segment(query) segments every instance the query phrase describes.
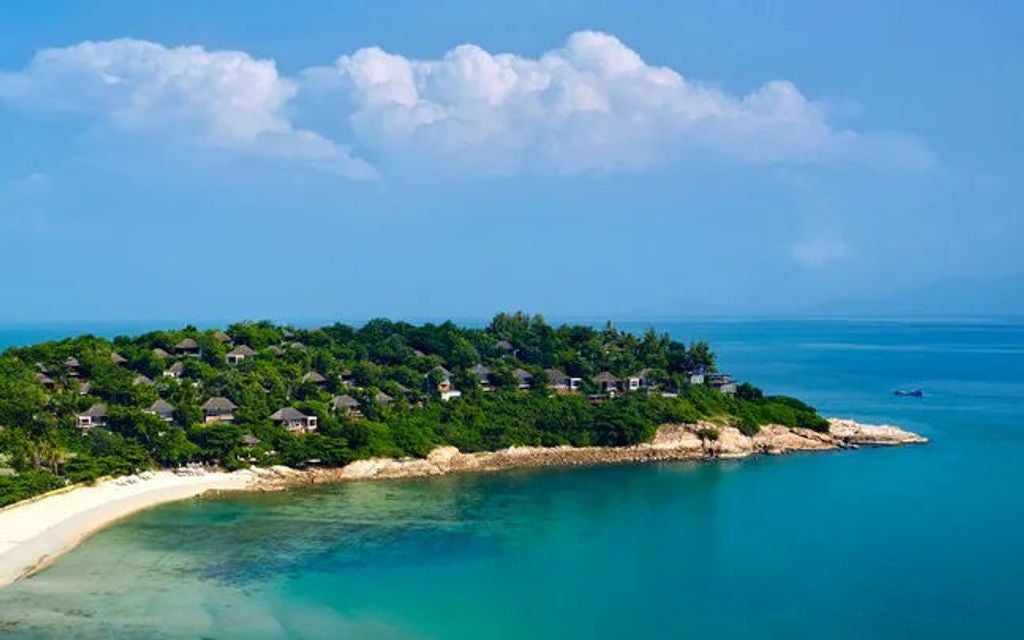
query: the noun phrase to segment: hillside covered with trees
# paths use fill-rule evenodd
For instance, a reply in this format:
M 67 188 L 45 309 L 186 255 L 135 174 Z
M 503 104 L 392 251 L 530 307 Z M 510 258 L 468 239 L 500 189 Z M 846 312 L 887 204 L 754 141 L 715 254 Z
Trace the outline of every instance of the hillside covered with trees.
M 827 430 L 827 423 L 808 405 L 791 398 L 765 396 L 750 384 L 736 385 L 716 371 L 715 356 L 706 343 L 683 344 L 651 330 L 639 336 L 609 327 L 549 326 L 539 315 L 500 314 L 485 328 L 462 328 L 450 322 L 421 326 L 376 319 L 359 328 L 339 324 L 312 329 L 276 326 L 268 322 L 244 322 L 219 330 L 180 329 L 108 340 L 88 335 L 62 341 L 8 349 L 0 357 L 0 506 L 71 483 L 155 467 L 173 467 L 195 462 L 231 469 L 249 465 L 336 466 L 371 456 L 425 456 L 433 447 L 447 443 L 465 451 L 495 450 L 513 445 L 629 445 L 650 440 L 659 424 L 702 420 L 735 425 L 750 435 L 762 424 L 774 423 Z

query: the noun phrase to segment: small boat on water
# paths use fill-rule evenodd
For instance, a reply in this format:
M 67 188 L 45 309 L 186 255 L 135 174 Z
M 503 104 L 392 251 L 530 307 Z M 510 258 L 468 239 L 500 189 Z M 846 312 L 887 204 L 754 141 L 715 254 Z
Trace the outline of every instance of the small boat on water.
M 914 389 L 910 390 L 904 389 L 899 389 L 894 391 L 894 395 L 900 397 L 923 397 L 923 390 L 919 389 Z

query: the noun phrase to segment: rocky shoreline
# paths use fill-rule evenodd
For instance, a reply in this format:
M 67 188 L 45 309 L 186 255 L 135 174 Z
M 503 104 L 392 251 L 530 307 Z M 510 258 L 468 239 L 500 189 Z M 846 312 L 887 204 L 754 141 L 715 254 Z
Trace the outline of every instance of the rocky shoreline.
M 437 447 L 424 459 L 372 459 L 356 461 L 342 468 L 297 470 L 286 467 L 255 468 L 226 473 L 194 467 L 105 480 L 91 486 L 84 486 L 53 493 L 0 510 L 0 587 L 37 572 L 98 530 L 126 516 L 157 505 L 211 493 L 242 491 L 276 491 L 291 487 L 354 481 L 435 476 L 460 473 L 480 473 L 529 468 L 584 466 L 675 461 L 707 461 L 742 458 L 762 454 L 775 455 L 803 451 L 828 451 L 866 446 L 889 446 L 925 443 L 926 438 L 890 425 L 866 425 L 847 420 L 830 420 L 830 433 L 774 425 L 764 426 L 758 434 L 749 438 L 734 428 L 707 423 L 662 425 L 650 443 L 628 447 L 514 447 L 492 452 L 462 453 L 452 446 Z
M 451 446 L 436 447 L 426 458 L 384 458 L 361 460 L 340 468 L 297 470 L 284 467 L 256 470 L 258 480 L 254 486 L 257 490 L 273 490 L 292 486 L 366 480 L 422 477 L 464 473 L 482 473 L 524 468 L 603 465 L 679 461 L 707 461 L 743 458 L 760 454 L 773 455 L 809 451 L 830 451 L 868 446 L 893 446 L 927 443 L 927 438 L 891 425 L 866 425 L 850 420 L 830 419 L 830 433 L 767 424 L 753 437 L 743 435 L 738 429 L 706 423 L 667 425 L 661 426 L 650 443 L 627 447 L 513 447 L 493 452 L 463 453 Z

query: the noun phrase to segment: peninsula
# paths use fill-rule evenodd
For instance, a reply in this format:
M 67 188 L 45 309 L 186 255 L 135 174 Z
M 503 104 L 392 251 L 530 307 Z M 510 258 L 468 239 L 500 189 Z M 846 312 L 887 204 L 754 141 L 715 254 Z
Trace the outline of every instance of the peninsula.
M 685 344 L 650 330 L 640 336 L 608 327 L 551 326 L 538 316 L 500 314 L 485 328 L 464 328 L 448 323 L 420 326 L 375 319 L 359 329 L 339 324 L 309 330 L 248 321 L 220 330 L 183 329 L 108 340 L 90 336 L 9 349 L 0 356 L 0 508 L 0 552 L 0 586 L 36 570 L 98 529 L 140 509 L 217 490 L 267 490 L 300 484 L 495 471 L 514 468 L 737 458 L 753 455 L 925 442 L 920 436 L 892 427 L 825 419 L 812 407 L 792 397 L 771 396 L 718 370 L 715 355 L 705 342 Z

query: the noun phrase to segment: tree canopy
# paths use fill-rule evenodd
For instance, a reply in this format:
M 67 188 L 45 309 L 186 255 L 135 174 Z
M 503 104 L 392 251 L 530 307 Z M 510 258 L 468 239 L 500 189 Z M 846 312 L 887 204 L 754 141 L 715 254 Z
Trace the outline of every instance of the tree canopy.
M 424 456 L 435 446 L 449 443 L 465 451 L 493 450 L 514 445 L 629 445 L 649 440 L 659 424 L 707 419 L 734 424 L 749 434 L 768 422 L 826 430 L 828 424 L 810 407 L 796 399 L 766 396 L 751 384 L 740 385 L 733 396 L 691 382 L 692 371 L 716 371 L 716 357 L 706 342 L 683 343 L 650 329 L 639 336 L 608 325 L 602 329 L 579 325 L 551 326 L 539 315 L 501 313 L 485 328 L 464 328 L 451 322 L 419 325 L 376 318 L 359 328 L 338 324 L 317 328 L 285 327 L 264 321 L 235 323 L 223 331 L 193 327 L 106 339 L 88 335 L 7 350 L 0 355 L 0 506 L 73 482 L 154 467 L 171 467 L 193 462 L 216 464 L 229 469 L 254 464 L 339 465 L 370 456 Z M 642 391 L 608 398 L 592 378 L 603 371 L 620 378 L 643 376 Z M 296 435 L 269 418 L 287 406 L 318 420 L 315 432 Z M 207 421 L 201 406 L 211 398 L 226 398 L 236 407 L 224 421 Z M 549 383 L 551 369 L 582 380 L 581 393 L 570 393 Z M 437 392 L 442 384 L 453 384 L 463 395 L 445 403 Z M 82 429 L 78 420 L 92 408 L 102 407 L 102 418 Z M 491 372 L 487 386 L 470 369 L 478 364 Z M 229 363 L 228 352 L 244 355 Z

